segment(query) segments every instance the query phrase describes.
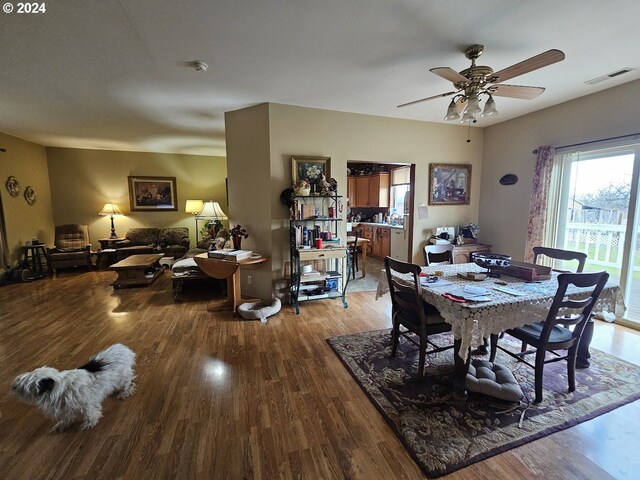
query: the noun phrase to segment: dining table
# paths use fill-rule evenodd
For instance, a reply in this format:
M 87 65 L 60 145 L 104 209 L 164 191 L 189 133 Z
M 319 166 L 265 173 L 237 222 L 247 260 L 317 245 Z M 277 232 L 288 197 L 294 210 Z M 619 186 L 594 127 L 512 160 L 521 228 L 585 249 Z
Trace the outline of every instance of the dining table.
M 357 247 L 361 248 L 362 254 L 362 261 L 360 265 L 363 279 L 366 275 L 366 271 L 367 251 L 369 247 L 370 240 L 366 238 L 358 237 L 357 242 L 355 236 L 346 236 L 346 243 L 348 248 L 351 249 L 355 243 L 357 243 Z
M 455 353 L 454 396 L 459 399 L 466 399 L 466 376 L 468 369 L 471 348 L 482 345 L 491 334 L 497 335 L 506 330 L 545 320 L 558 287 L 557 272 L 552 272 L 549 279 L 531 282 L 502 274 L 499 278 L 474 274 L 484 280 L 470 279 L 470 274 L 488 273 L 486 269 L 472 263 L 463 263 L 422 267 L 421 294 L 424 300 L 438 309 L 444 320 L 452 326 Z M 617 279 L 610 277 L 592 312 L 611 312 L 619 319 L 624 313 L 625 308 L 623 296 Z M 385 272 L 384 268 L 379 273 L 376 300 L 390 290 Z M 579 297 L 589 290 L 572 286 L 567 291 L 569 297 Z M 579 360 L 588 363 L 588 340 L 578 351 Z M 486 294 L 465 294 L 465 289 Z M 437 272 L 437 281 L 432 280 Z M 431 279 L 434 283 L 428 283 L 427 279 Z M 589 336 L 585 331 L 584 337 Z

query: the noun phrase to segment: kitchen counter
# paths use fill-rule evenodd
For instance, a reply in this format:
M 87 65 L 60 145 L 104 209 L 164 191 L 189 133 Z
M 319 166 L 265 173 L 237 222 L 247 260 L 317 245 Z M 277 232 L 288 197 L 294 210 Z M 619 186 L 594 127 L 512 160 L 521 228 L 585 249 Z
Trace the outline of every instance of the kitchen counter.
M 354 222 L 352 226 L 365 225 L 380 227 L 387 227 L 395 229 L 403 229 L 403 225 L 394 225 L 387 223 L 364 222 L 359 222 L 359 223 Z

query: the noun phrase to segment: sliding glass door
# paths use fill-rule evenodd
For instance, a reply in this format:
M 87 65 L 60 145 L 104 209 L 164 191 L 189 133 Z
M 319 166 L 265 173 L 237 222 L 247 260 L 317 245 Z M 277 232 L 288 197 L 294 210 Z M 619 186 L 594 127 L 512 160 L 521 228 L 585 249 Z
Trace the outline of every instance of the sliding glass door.
M 626 319 L 640 323 L 640 244 L 637 227 L 640 217 L 636 208 L 638 193 L 638 176 L 640 172 L 640 145 L 567 154 L 563 156 L 559 187 L 559 203 L 557 207 L 557 222 L 551 230 L 557 248 L 581 251 L 588 255 L 585 271 L 599 271 L 605 269 L 618 280 L 625 293 L 625 301 L 627 308 Z

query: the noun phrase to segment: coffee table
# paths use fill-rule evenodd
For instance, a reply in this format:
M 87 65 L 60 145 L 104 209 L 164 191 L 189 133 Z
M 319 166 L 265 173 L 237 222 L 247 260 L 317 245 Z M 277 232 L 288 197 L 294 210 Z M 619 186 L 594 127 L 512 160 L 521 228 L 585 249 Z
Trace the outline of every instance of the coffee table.
M 152 284 L 163 271 L 162 267 L 159 264 L 159 260 L 165 255 L 161 254 L 144 254 L 132 255 L 110 266 L 109 269 L 117 272 L 118 276 L 115 281 L 111 284 L 115 289 L 126 287 L 145 286 Z M 147 275 L 144 272 L 150 269 L 154 269 L 153 274 Z

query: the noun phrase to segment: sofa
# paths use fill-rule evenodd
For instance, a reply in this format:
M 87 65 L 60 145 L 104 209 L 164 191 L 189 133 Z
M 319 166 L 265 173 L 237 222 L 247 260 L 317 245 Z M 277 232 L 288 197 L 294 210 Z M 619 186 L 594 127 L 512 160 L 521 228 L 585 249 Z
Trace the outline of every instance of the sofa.
M 161 253 L 168 257 L 173 257 L 176 259 L 183 257 L 190 247 L 189 233 L 189 229 L 184 227 L 154 228 L 151 227 L 147 228 L 134 228 L 130 229 L 126 232 L 125 239 L 115 243 L 115 255 L 117 262 L 131 255 L 140 254 Z

